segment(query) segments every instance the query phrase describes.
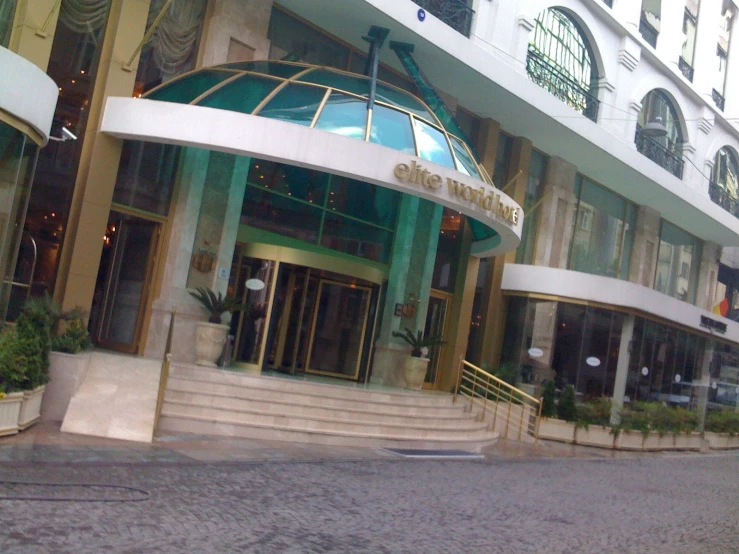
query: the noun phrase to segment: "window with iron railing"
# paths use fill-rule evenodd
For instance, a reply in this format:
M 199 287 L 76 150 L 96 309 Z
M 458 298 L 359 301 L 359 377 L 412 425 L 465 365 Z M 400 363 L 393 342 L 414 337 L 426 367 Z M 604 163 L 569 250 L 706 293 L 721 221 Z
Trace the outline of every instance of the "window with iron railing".
M 715 88 L 712 91 L 712 98 L 718 108 L 723 111 L 725 107 L 725 100 L 722 94 L 718 92 Z
M 466 37 L 470 36 L 474 10 L 471 8 L 466 0 L 411 0 L 415 3 Z
M 662 167 L 682 180 L 684 163 L 681 157 L 653 138 L 643 133 L 641 127 L 637 125 L 635 141 L 637 150 L 642 154 Z
M 692 82 L 693 81 L 694 71 L 693 67 L 681 56 L 679 59 L 679 68 L 681 72 L 685 78 Z
M 646 42 L 656 49 L 657 40 L 659 32 L 647 19 L 644 12 L 642 12 L 639 29 L 640 33 Z
M 709 195 L 712 201 L 733 215 L 739 218 L 739 161 L 735 152 L 731 147 L 723 147 L 717 151 L 714 160 L 711 177 L 709 184 Z

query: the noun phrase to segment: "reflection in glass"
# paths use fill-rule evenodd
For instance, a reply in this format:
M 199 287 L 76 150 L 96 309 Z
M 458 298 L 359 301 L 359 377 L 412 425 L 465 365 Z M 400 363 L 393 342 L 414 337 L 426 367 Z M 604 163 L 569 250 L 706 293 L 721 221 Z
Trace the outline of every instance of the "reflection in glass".
M 370 137 L 371 142 L 392 148 L 402 152 L 414 155 L 416 152 L 410 117 L 406 114 L 395 110 L 378 105 L 375 105 L 373 110 Z
M 522 207 L 527 216 L 524 220 L 522 231 L 521 243 L 516 252 L 516 263 L 530 264 L 533 262 L 534 248 L 541 209 L 530 211 L 533 206 L 540 200 L 543 192 L 543 184 L 546 171 L 548 158 L 539 152 L 534 150 L 531 153 L 527 183 L 524 201 Z
M 244 75 L 216 90 L 198 102 L 197 105 L 247 114 L 251 114 L 264 99 L 276 88 L 280 85 L 281 81 L 250 75 Z
M 315 128 L 352 138 L 364 140 L 367 122 L 367 107 L 366 102 L 343 94 L 334 92 L 330 96 L 319 116 Z
M 247 309 L 233 312 L 231 319 L 231 334 L 239 338 L 239 344 L 235 345 L 234 354 L 234 359 L 238 362 L 253 364 L 259 364 L 262 351 L 262 345 L 267 323 L 267 309 L 272 289 L 276 265 L 274 261 L 244 257 L 239 260 L 241 266 L 238 271 L 231 271 L 232 275 L 238 275 L 240 283 L 229 283 L 230 291 L 235 289 L 236 294 L 241 297 L 243 306 Z M 259 291 L 246 287 L 246 281 L 256 279 L 266 284 Z
M 398 207 L 400 201 L 401 193 L 387 188 L 356 180 L 337 176 L 332 176 L 329 200 L 327 208 L 356 218 L 371 223 L 391 229 L 395 227 Z
M 449 147 L 444 134 L 437 129 L 418 119 L 414 119 L 416 139 L 419 157 L 426 160 L 454 169 L 455 167 Z
M 114 202 L 161 215 L 167 215 L 175 178 L 178 166 L 180 150 L 179 146 L 125 140 L 123 145 L 113 199 Z
M 655 289 L 668 295 L 691 303 L 695 302 L 695 298 L 701 252 L 701 243 L 698 239 L 668 222 L 663 220 L 660 235 L 660 242 L 657 267 L 654 286 Z
M 16 7 L 17 0 L 4 0 L 0 5 L 0 47 L 4 47 L 7 48 L 10 40 Z
M 278 234 L 298 239 L 310 243 L 316 243 L 318 236 L 321 217 L 321 210 L 285 197 L 251 186 L 247 186 L 244 201 L 242 208 L 241 223 Z
M 209 90 L 223 81 L 234 76 L 236 74 L 228 71 L 210 70 L 204 70 L 196 73 L 185 78 L 177 80 L 149 94 L 147 99 L 180 103 L 190 103 L 196 98 Z
M 321 245 L 341 252 L 362 258 L 383 263 L 388 263 L 392 246 L 393 233 L 388 231 L 333 214 L 327 212 L 324 222 L 321 239 Z
M 327 173 L 264 160 L 255 160 L 251 163 L 247 181 L 251 184 L 320 206 L 323 204 L 329 177 Z
M 295 84 L 289 84 L 275 95 L 257 114 L 263 117 L 277 119 L 306 126 L 310 126 L 321 103 L 326 94 L 326 90 L 321 88 Z
M 457 169 L 464 174 L 480 179 L 482 179 L 477 169 L 474 159 L 462 142 L 455 137 L 450 135 L 451 142 L 457 164 Z

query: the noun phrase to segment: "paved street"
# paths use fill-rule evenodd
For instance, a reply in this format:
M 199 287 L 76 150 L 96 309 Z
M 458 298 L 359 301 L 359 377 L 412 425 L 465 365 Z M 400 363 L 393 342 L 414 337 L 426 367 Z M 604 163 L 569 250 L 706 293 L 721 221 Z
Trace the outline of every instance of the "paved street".
M 127 486 L 132 488 L 85 487 L 58 487 L 0 484 L 0 496 L 49 497 L 58 501 L 0 500 L 0 553 L 70 552 L 83 553 L 115 552 L 412 553 L 672 553 L 739 553 L 739 456 L 735 454 L 691 455 L 611 459 L 578 458 L 532 459 L 493 457 L 476 462 L 387 459 L 218 463 L 183 462 L 7 464 L 0 468 L 0 479 Z

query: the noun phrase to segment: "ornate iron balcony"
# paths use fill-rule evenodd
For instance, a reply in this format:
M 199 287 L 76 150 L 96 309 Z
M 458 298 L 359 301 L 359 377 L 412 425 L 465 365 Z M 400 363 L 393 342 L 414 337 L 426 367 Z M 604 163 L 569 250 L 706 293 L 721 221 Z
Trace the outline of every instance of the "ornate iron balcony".
M 694 71 L 693 67 L 680 55 L 679 62 L 679 68 L 682 73 L 685 77 L 687 79 L 692 82 L 693 81 Z
M 642 11 L 642 15 L 640 19 L 640 25 L 639 29 L 640 33 L 646 42 L 656 49 L 657 40 L 659 33 L 647 20 Z
M 664 146 L 649 136 L 642 134 L 641 129 L 638 125 L 635 140 L 636 147 L 639 152 L 665 169 L 677 177 L 682 179 L 684 163 L 681 156 L 679 156 L 669 150 Z
M 739 217 L 739 199 L 732 197 L 728 191 L 716 182 L 710 180 L 709 185 L 709 195 L 712 201 L 722 207 L 722 208 L 736 217 Z
M 724 111 L 725 103 L 725 99 L 716 89 L 712 89 L 712 97 L 717 107 L 722 111 Z
M 527 70 L 529 78 L 534 82 L 585 116 L 593 121 L 597 121 L 599 106 L 599 100 L 588 91 L 554 66 L 550 64 L 548 59 L 534 49 L 530 47 L 527 56 Z
M 413 0 L 413 2 L 420 6 L 433 15 L 466 37 L 470 37 L 471 28 L 474 12 L 467 4 L 466 0 Z

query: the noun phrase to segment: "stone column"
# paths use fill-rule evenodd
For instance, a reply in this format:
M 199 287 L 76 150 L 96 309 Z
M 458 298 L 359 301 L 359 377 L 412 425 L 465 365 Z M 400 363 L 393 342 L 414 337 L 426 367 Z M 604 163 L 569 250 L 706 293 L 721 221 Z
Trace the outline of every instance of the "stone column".
M 713 303 L 715 296 L 718 277 L 719 262 L 721 255 L 721 247 L 715 243 L 705 242 L 703 245 L 698 276 L 698 282 L 696 288 L 696 306 L 710 312 L 713 308 Z
M 646 206 L 640 206 L 638 211 L 629 271 L 629 281 L 653 289 L 653 284 L 660 238 L 660 213 Z
M 551 157 L 548 162 L 542 196 L 543 200 L 535 210 L 539 210 L 539 223 L 534 252 L 534 265 L 566 269 L 573 230 L 572 223 L 577 201 L 574 191 L 577 169 L 574 165 L 558 157 Z M 528 212 L 526 216 L 532 215 Z
M 630 348 L 633 336 L 635 316 L 631 315 L 625 315 L 623 320 L 617 365 L 612 402 L 611 420 L 611 424 L 616 425 L 620 423 L 620 411 L 623 406 L 629 367 L 630 357 Z

